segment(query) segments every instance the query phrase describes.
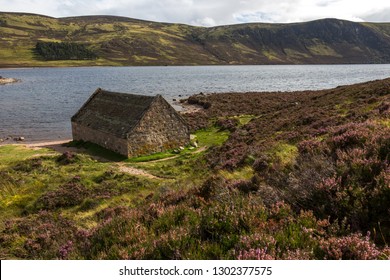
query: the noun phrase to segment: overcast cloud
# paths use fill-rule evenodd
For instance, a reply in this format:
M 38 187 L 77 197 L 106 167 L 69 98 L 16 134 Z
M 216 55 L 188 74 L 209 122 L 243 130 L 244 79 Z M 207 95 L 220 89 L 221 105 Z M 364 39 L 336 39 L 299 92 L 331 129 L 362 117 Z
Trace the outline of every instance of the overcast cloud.
M 166 0 L 157 1 L 153 0 L 65 0 L 59 1 L 55 0 L 0 0 L 0 11 L 37 13 L 57 17 L 62 17 L 84 15 L 115 15 L 156 21 L 182 23 L 194 25 L 210 26 L 219 25 L 252 22 L 278 22 L 282 23 L 307 21 L 322 18 L 335 18 L 358 21 L 390 22 L 390 0 L 371 0 L 367 1 L 355 0 L 295 0 L 291 1 L 283 0 Z

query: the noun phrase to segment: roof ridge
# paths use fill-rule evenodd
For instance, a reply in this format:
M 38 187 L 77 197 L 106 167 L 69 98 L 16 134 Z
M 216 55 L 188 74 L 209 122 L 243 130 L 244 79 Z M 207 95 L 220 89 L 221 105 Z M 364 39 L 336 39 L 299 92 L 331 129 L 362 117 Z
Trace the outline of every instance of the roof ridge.
M 127 93 L 111 91 L 99 88 L 102 93 L 110 93 L 119 95 L 124 96 L 135 96 L 144 98 L 146 98 L 144 97 L 153 99 L 157 97 L 159 95 L 153 95 L 155 96 L 149 95 L 138 94 L 132 93 Z

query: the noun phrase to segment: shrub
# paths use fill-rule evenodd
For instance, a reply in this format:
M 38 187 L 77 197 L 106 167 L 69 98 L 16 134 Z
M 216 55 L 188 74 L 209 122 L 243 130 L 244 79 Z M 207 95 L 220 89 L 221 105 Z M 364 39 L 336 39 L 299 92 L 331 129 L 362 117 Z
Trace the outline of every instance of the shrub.
M 87 259 L 128 259 L 133 253 L 141 248 L 148 236 L 148 230 L 141 222 L 141 213 L 136 210 L 131 210 L 123 208 L 112 208 L 99 214 L 101 218 L 99 225 L 91 231 L 88 244 L 81 253 Z
M 219 190 L 225 186 L 226 182 L 224 178 L 219 176 L 213 176 L 209 178 L 202 184 L 202 186 L 198 188 L 195 192 L 195 195 L 199 196 L 205 199 L 205 200 L 209 200 L 217 194 L 218 190 Z
M 45 210 L 53 210 L 58 208 L 75 206 L 81 203 L 89 196 L 90 192 L 85 186 L 80 183 L 76 181 L 72 181 L 68 183 L 60 186 L 57 190 L 49 191 L 44 194 L 36 201 L 35 205 L 36 209 Z
M 239 123 L 239 120 L 236 118 L 220 118 L 216 121 L 215 125 L 223 130 L 228 130 L 232 132 L 235 131 Z
M 237 180 L 232 182 L 231 184 L 231 188 L 235 188 L 244 193 L 248 193 L 255 192 L 259 190 L 259 182 L 257 182 L 257 177 L 253 177 L 252 180 Z
M 31 259 L 55 259 L 68 258 L 72 256 L 76 246 L 72 246 L 77 237 L 77 229 L 71 221 L 58 215 L 45 211 L 22 218 L 10 220 L 6 223 L 6 227 L 2 232 L 0 243 L 2 247 L 8 247 L 10 251 L 16 258 Z M 20 246 L 18 242 L 22 243 Z
M 77 154 L 69 151 L 67 151 L 65 152 L 57 158 L 57 162 L 60 164 L 65 165 L 67 165 L 75 163 L 82 161 L 81 160 Z
M 388 249 L 382 250 L 376 247 L 376 245 L 370 241 L 369 236 L 363 237 L 360 233 L 356 233 L 348 236 L 338 237 L 332 237 L 327 240 L 320 240 L 320 248 L 322 251 L 324 259 L 341 260 L 370 260 L 382 258 L 388 259 L 390 256 Z
M 188 104 L 193 104 L 202 106 L 205 109 L 209 109 L 212 105 L 212 103 L 208 101 L 207 102 L 207 97 L 202 93 L 199 94 L 191 96 L 187 99 Z
M 27 173 L 35 171 L 42 172 L 43 172 L 47 171 L 47 168 L 45 166 L 42 158 L 33 158 L 17 163 L 13 168 L 14 170 L 20 172 L 25 172 Z

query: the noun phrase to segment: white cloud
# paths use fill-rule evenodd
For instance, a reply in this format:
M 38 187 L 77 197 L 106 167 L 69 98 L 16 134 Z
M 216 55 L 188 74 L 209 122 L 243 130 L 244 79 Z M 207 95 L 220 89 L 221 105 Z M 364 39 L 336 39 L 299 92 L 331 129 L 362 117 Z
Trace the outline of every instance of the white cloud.
M 29 12 L 49 15 L 57 17 L 100 14 L 117 15 L 149 20 L 182 23 L 207 26 L 248 22 L 297 22 L 330 17 L 351 20 L 390 21 L 390 1 L 378 0 L 363 1 L 357 0 L 295 0 L 291 1 L 285 0 L 171 0 L 156 1 L 152 0 L 65 0 L 61 1 L 43 0 L 0 0 L 0 10 L 7 11 Z
M 205 18 L 196 19 L 190 22 L 191 25 L 200 26 L 206 26 L 210 27 L 211 26 L 215 26 L 216 24 L 215 20 L 209 17 L 205 17 Z
M 384 22 L 390 22 L 390 8 L 387 8 L 387 9 L 375 11 L 369 12 L 364 15 L 363 18 L 365 21 Z

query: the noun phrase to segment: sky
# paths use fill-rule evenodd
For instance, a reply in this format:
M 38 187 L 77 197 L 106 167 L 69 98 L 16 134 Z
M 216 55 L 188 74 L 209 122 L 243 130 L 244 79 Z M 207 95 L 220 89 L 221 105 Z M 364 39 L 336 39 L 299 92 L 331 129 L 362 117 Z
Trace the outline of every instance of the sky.
M 41 14 L 56 17 L 62 17 L 86 15 L 115 15 L 147 20 L 164 22 L 179 23 L 201 26 L 211 26 L 253 22 L 286 23 L 308 21 L 323 18 L 336 18 L 355 21 L 390 22 L 390 0 L 289 0 L 181 0 L 60 0 L 0 0 L 0 11 L 7 12 L 24 12 Z

